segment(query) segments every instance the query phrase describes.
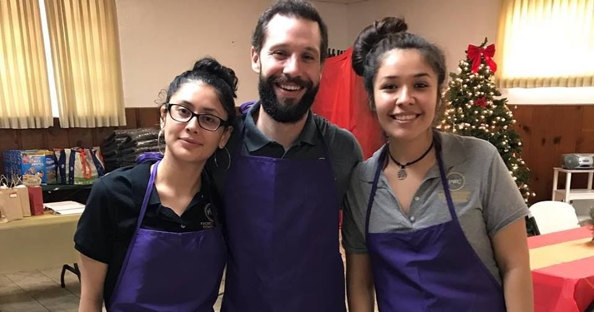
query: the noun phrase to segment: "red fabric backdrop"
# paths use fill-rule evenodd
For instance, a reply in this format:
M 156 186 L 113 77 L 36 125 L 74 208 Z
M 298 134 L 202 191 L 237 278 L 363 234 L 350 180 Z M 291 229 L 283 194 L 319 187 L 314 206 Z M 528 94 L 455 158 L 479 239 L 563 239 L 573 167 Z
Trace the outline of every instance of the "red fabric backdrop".
M 324 68 L 320 84 L 320 88 L 313 105 L 312 110 L 317 114 L 324 117 L 333 123 L 352 132 L 359 142 L 363 150 L 364 156 L 364 160 L 368 158 L 385 142 L 381 130 L 374 112 L 370 110 L 367 95 L 364 88 L 362 78 L 356 75 L 351 67 L 352 48 L 348 48 L 343 54 L 333 57 L 327 59 Z

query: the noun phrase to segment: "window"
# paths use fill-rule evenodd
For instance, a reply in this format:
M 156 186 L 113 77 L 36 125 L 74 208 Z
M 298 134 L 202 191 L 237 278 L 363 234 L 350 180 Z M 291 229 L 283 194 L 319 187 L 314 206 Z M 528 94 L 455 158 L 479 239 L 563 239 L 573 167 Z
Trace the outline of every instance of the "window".
M 56 91 L 56 84 L 54 78 L 54 73 L 52 61 L 51 47 L 50 42 L 49 31 L 45 6 L 45 0 L 38 0 L 41 16 L 41 25 L 43 37 L 43 43 L 45 51 L 45 57 L 47 64 L 47 73 L 49 85 L 50 99 L 52 113 L 52 117 L 57 118 L 59 117 L 59 109 L 57 96 Z
M 124 107 L 115 0 L 21 0 L 17 1 L 0 1 L 0 76 L 12 78 L 0 80 L 0 128 L 46 128 L 53 125 L 53 116 L 59 117 L 60 127 L 108 127 L 125 125 L 125 111 Z
M 54 125 L 49 104 L 49 90 L 46 72 L 46 62 L 44 56 L 43 38 L 41 32 L 41 18 L 39 10 L 38 0 L 24 0 L 20 1 L 0 1 L 0 128 L 18 129 L 35 128 L 46 128 Z
M 594 86 L 594 31 L 594 0 L 502 0 L 498 40 L 498 50 L 497 55 L 499 67 L 497 74 L 497 84 L 503 88 L 568 87 L 587 87 Z

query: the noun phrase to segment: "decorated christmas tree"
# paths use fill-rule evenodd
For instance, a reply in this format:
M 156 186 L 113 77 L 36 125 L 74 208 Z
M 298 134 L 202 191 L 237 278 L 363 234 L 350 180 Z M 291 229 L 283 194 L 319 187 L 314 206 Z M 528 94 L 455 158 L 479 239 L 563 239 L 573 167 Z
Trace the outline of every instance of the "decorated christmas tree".
M 530 191 L 529 184 L 529 170 L 521 157 L 522 149 L 521 136 L 512 128 L 515 122 L 512 112 L 508 107 L 506 98 L 500 98 L 501 94 L 495 86 L 494 77 L 497 67 L 493 59 L 496 47 L 492 44 L 487 46 L 487 38 L 480 46 L 468 45 L 467 58 L 459 63 L 458 73 L 451 73 L 449 84 L 444 96 L 447 106 L 443 120 L 438 128 L 444 131 L 452 132 L 461 135 L 477 137 L 488 141 L 496 147 L 517 184 L 520 191 L 526 202 L 535 194 Z

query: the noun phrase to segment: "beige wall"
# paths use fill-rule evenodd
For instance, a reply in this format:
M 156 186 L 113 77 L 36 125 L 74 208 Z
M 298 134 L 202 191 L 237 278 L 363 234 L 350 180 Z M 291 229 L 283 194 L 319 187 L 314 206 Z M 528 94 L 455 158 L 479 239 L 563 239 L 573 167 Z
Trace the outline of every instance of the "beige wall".
M 499 0 L 419 0 L 415 1 L 405 0 L 370 0 L 368 1 L 349 5 L 349 24 L 348 39 L 353 43 L 361 30 L 369 24 L 386 16 L 395 16 L 404 17 L 409 27 L 409 31 L 421 35 L 440 46 L 446 54 L 448 70 L 452 71 L 456 70 L 459 60 L 465 57 L 464 52 L 469 43 L 480 44 L 486 35 L 492 43 L 496 40 L 496 33 L 499 5 Z
M 335 3 L 312 1 L 327 25 L 329 33 L 329 47 L 336 49 L 347 49 L 351 44 L 348 39 L 348 21 L 347 19 L 348 5 Z
M 348 5 L 347 16 L 348 21 L 347 30 L 347 39 L 349 46 L 352 46 L 360 31 L 370 24 L 374 21 L 388 15 L 394 15 L 398 13 L 397 9 L 388 12 L 382 13 L 379 2 L 376 0 L 368 0 L 370 1 L 359 2 Z
M 117 5 L 125 105 L 129 107 L 152 107 L 160 90 L 166 88 L 171 80 L 178 74 L 190 68 L 196 59 L 208 55 L 216 57 L 220 62 L 234 69 L 239 78 L 238 104 L 258 97 L 257 88 L 257 74 L 252 71 L 250 65 L 250 37 L 257 20 L 262 11 L 271 4 L 273 0 L 116 0 Z M 329 27 L 330 39 L 330 47 L 341 49 L 347 47 L 347 5 L 312 1 L 324 18 Z
M 174 76 L 191 67 L 197 58 L 207 55 L 215 56 L 219 61 L 235 70 L 240 80 L 237 104 L 257 98 L 257 76 L 250 68 L 250 36 L 259 15 L 274 0 L 116 0 L 118 12 L 125 103 L 126 107 L 152 107 L 160 89 L 166 88 Z M 485 37 L 495 43 L 500 0 L 369 0 L 351 4 L 328 3 L 322 1 L 311 1 L 318 9 L 329 27 L 330 47 L 340 49 L 349 48 L 361 30 L 372 22 L 385 16 L 404 16 L 411 31 L 425 37 L 439 45 L 446 52 L 448 71 L 456 71 L 458 62 L 465 57 L 465 50 L 469 44 L 480 44 Z M 594 104 L 594 88 L 555 88 L 557 89 L 502 90 L 512 104 Z

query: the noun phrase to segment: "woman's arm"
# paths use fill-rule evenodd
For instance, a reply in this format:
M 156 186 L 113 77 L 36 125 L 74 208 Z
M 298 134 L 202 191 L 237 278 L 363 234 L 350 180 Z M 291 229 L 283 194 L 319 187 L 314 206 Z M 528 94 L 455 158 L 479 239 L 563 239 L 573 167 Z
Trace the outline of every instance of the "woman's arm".
M 525 221 L 522 217 L 494 234 L 493 243 L 495 256 L 502 275 L 505 300 L 508 312 L 531 312 L 534 310 L 533 301 L 533 289 L 529 258 Z
M 368 254 L 346 253 L 346 271 L 347 293 L 349 312 L 374 312 L 374 289 L 373 278 L 371 270 L 370 261 Z
M 81 287 L 81 294 L 78 312 L 101 312 L 103 304 L 103 289 L 108 266 L 107 264 L 98 261 L 81 254 L 80 255 Z
M 491 239 L 495 258 L 501 274 L 506 305 L 509 312 L 533 312 L 533 294 L 525 218 L 529 213 L 528 207 L 506 165 L 496 148 L 491 144 L 480 148 L 486 153 L 491 153 L 492 157 L 489 173 L 484 179 L 483 213 L 485 220 L 488 234 Z

